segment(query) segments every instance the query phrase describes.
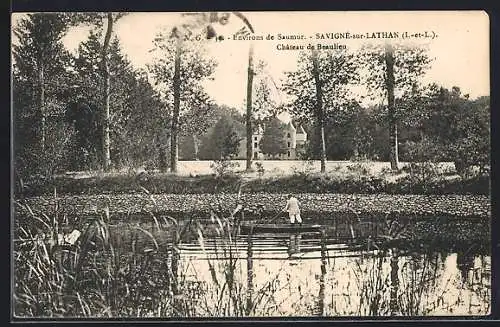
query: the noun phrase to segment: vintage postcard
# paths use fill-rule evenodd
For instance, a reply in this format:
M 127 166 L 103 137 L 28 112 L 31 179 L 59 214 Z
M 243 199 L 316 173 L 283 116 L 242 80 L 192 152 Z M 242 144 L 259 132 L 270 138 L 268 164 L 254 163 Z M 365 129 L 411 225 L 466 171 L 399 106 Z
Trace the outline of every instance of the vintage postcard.
M 331 318 L 484 317 L 491 313 L 490 92 L 489 15 L 481 11 L 281 12 L 37 12 L 12 14 L 12 93 L 13 163 L 11 308 L 13 320 L 102 318 L 121 319 L 249 318 Z

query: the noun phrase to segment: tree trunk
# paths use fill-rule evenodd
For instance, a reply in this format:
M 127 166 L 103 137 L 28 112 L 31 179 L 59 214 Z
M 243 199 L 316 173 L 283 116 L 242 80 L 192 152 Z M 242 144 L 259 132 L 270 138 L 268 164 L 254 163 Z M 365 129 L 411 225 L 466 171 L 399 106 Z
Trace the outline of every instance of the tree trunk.
M 321 169 L 321 173 L 325 173 L 326 169 L 326 148 L 325 144 L 324 121 L 324 111 L 322 101 L 322 87 L 320 77 L 318 58 L 318 54 L 316 50 L 313 50 L 312 54 L 313 68 L 313 75 L 315 80 L 316 94 L 316 113 L 317 123 L 319 130 L 320 151 Z
M 102 52 L 102 59 L 104 83 L 105 99 L 105 106 L 102 119 L 103 123 L 102 155 L 102 159 L 103 167 L 104 171 L 109 171 L 111 165 L 110 152 L 110 78 L 108 61 L 107 54 L 112 32 L 113 24 L 113 18 L 112 13 L 107 13 L 107 28 L 104 42 Z
M 194 133 L 193 135 L 193 140 L 194 156 L 194 160 L 199 160 L 198 156 L 199 150 L 199 146 L 198 142 L 199 142 L 198 138 Z
M 248 317 L 252 313 L 253 303 L 253 287 L 254 289 L 253 276 L 254 272 L 253 265 L 253 236 L 250 232 L 247 237 L 247 280 L 246 304 L 245 313 Z
M 252 144 L 252 100 L 253 78 L 254 74 L 253 59 L 253 44 L 251 44 L 249 49 L 248 66 L 247 89 L 247 97 L 246 120 L 246 170 L 249 171 L 251 170 L 252 159 L 253 155 Z
M 399 290 L 399 286 L 398 269 L 399 271 L 398 262 L 398 250 L 393 247 L 390 259 L 390 284 L 391 282 L 390 291 L 390 308 L 391 316 L 395 316 L 399 314 L 398 295 Z
M 40 142 L 41 150 L 43 151 L 45 150 L 46 140 L 46 121 L 45 100 L 45 96 L 44 73 L 44 69 L 43 65 L 41 65 L 38 72 L 39 72 L 39 106 L 41 122 L 40 131 L 41 135 L 40 136 Z
M 180 103 L 180 87 L 181 79 L 180 81 L 181 58 L 182 40 L 179 35 L 176 42 L 176 49 L 174 63 L 173 90 L 174 102 L 172 119 L 171 130 L 171 145 L 170 152 L 171 150 L 170 162 L 171 172 L 177 173 L 178 153 L 178 141 L 179 125 Z
M 168 137 L 167 138 L 167 142 L 165 143 L 161 141 L 163 141 L 161 137 L 157 137 L 159 158 L 158 166 L 159 170 L 163 173 L 167 171 L 168 166 L 167 157 L 167 153 L 166 144 L 170 141 Z
M 385 48 L 386 77 L 385 81 L 388 97 L 388 119 L 389 127 L 390 149 L 390 161 L 392 170 L 398 170 L 399 159 L 398 158 L 398 148 L 397 125 L 397 121 L 394 102 L 395 102 L 394 89 L 395 80 L 394 75 L 394 57 L 393 48 L 391 44 L 387 44 Z

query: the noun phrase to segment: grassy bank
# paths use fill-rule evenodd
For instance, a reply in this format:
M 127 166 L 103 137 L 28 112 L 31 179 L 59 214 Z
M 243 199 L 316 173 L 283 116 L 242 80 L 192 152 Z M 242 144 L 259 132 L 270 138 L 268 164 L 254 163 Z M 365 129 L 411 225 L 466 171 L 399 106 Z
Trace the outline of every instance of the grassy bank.
M 154 194 L 196 194 L 237 193 L 240 185 L 243 193 L 326 193 L 371 194 L 383 193 L 390 194 L 477 194 L 486 195 L 490 194 L 490 176 L 483 176 L 468 178 L 458 176 L 438 175 L 420 175 L 405 173 L 396 174 L 388 173 L 374 175 L 364 171 L 354 171 L 350 173 L 329 174 L 307 173 L 296 173 L 288 175 L 265 177 L 251 177 L 235 173 L 222 176 L 206 175 L 193 177 L 187 176 L 178 176 L 167 174 L 122 174 L 77 178 L 62 176 L 50 179 L 34 179 L 16 187 L 16 197 L 29 197 L 53 194 L 55 189 L 60 195 L 101 194 L 113 194 L 141 192 L 145 189 Z
M 177 214 L 183 216 L 194 214 L 198 216 L 204 216 L 212 210 L 228 212 L 232 211 L 239 200 L 242 205 L 245 215 L 269 217 L 283 211 L 287 195 L 282 193 L 260 193 L 242 194 L 238 201 L 238 196 L 234 193 L 216 194 L 148 194 L 144 192 L 132 194 L 94 195 L 70 195 L 48 196 L 27 198 L 18 202 L 28 205 L 35 212 L 53 213 L 57 209 L 57 214 L 71 216 L 90 215 L 102 212 L 107 208 L 112 216 L 122 219 L 135 214 L 149 215 L 149 213 Z M 332 194 L 298 193 L 296 195 L 300 202 L 304 217 L 334 217 L 340 214 L 353 214 L 364 215 L 379 214 L 383 215 L 390 214 L 397 216 L 422 216 L 482 217 L 487 218 L 491 217 L 491 204 L 489 196 L 479 195 L 402 195 L 380 194 Z M 28 213 L 20 206 L 15 206 L 16 216 Z

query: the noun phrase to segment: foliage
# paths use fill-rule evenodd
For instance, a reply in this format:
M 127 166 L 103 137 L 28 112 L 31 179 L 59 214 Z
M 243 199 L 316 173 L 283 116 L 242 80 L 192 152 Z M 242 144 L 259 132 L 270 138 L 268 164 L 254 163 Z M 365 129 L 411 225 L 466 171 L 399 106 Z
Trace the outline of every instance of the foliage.
M 210 166 L 213 170 L 216 177 L 225 177 L 234 173 L 234 169 L 238 168 L 239 167 L 239 163 L 224 159 L 220 159 L 222 160 L 215 160 Z
M 264 176 L 265 170 L 263 166 L 262 162 L 255 162 L 256 169 L 258 174 L 259 178 L 262 178 L 263 174 Z
M 69 53 L 63 48 L 62 39 L 66 34 L 69 26 L 63 14 L 49 13 L 38 13 L 36 14 L 28 14 L 26 18 L 22 18 L 18 24 L 13 28 L 13 32 L 17 39 L 17 44 L 12 44 L 14 67 L 14 71 L 21 77 L 23 81 L 35 83 L 38 79 L 37 70 L 42 68 L 47 69 L 45 77 L 48 81 L 54 79 L 63 77 L 66 73 L 64 66 L 69 58 Z M 47 83 L 51 89 L 57 89 L 57 83 Z
M 142 165 L 152 167 L 160 167 L 162 150 L 167 141 L 167 131 L 169 119 L 168 112 L 165 108 L 165 104 L 161 101 L 158 92 L 155 91 L 148 79 L 144 71 L 137 71 L 128 96 L 129 114 L 120 131 L 120 136 L 118 144 L 121 154 L 120 159 L 123 166 L 130 167 L 138 167 Z
M 59 214 L 56 197 L 56 205 L 53 212 L 41 213 L 32 210 L 21 202 L 15 203 L 19 207 L 24 207 L 32 213 L 17 221 L 15 230 L 16 244 L 14 249 L 16 272 L 14 277 L 16 284 L 14 291 L 14 313 L 16 317 L 105 317 L 150 316 L 160 308 L 164 314 L 172 315 L 172 299 L 166 299 L 175 289 L 182 288 L 181 279 L 177 280 L 175 263 L 175 254 L 170 247 L 160 248 L 152 233 L 135 224 L 122 223 L 119 233 L 109 221 L 109 213 L 90 220 L 81 220 L 71 225 L 82 233 L 75 245 L 64 244 L 60 239 L 71 227 L 65 217 Z M 178 229 L 177 225 L 165 220 L 161 221 L 154 217 L 157 229 L 156 236 L 171 228 Z M 131 239 L 133 246 L 129 248 L 123 244 L 130 244 Z
M 241 139 L 237 132 L 233 121 L 228 117 L 222 116 L 220 120 L 215 124 L 213 133 L 212 134 L 212 138 L 214 142 L 214 154 L 217 159 L 222 159 L 226 160 L 238 154 L 240 142 Z
M 313 174 L 314 168 L 314 162 L 311 160 L 305 160 L 307 161 L 303 161 L 298 167 L 294 166 L 293 169 L 293 175 L 303 176 L 307 176 Z
M 101 118 L 105 105 L 105 93 L 103 89 L 104 77 L 98 68 L 101 61 L 99 53 L 102 47 L 100 40 L 102 36 L 100 31 L 91 31 L 88 39 L 80 44 L 74 66 L 76 73 L 74 83 L 77 96 L 77 105 L 90 107 L 92 112 L 82 119 L 74 116 L 84 113 L 72 112 L 68 118 L 72 121 L 75 121 L 75 126 L 81 135 L 81 142 L 90 144 L 86 147 L 87 151 L 101 154 L 103 133 Z M 134 93 L 137 77 L 129 62 L 121 52 L 118 39 L 114 38 L 110 44 L 109 53 L 110 91 L 109 90 L 111 111 L 110 116 L 110 135 L 111 139 L 110 150 L 112 160 L 116 167 L 121 166 L 125 159 L 122 150 L 127 143 L 126 136 L 127 132 L 125 128 L 131 117 L 133 110 Z M 76 123 L 76 119 L 81 123 Z M 146 94 L 141 96 L 145 98 Z M 84 108 L 75 108 L 81 110 Z
M 449 90 L 432 83 L 416 92 L 413 101 L 415 108 L 409 108 L 406 112 L 406 116 L 402 116 L 402 121 L 407 128 L 406 139 L 402 147 L 402 154 L 406 160 L 419 162 L 428 161 L 454 161 L 457 172 L 465 177 L 475 165 L 481 174 L 486 172 L 490 159 L 490 135 L 489 128 L 490 112 L 489 97 L 481 97 L 475 100 L 471 100 L 466 96 L 462 96 L 460 89 L 456 86 Z
M 393 44 L 394 58 L 394 85 L 397 98 L 402 98 L 404 94 L 411 92 L 418 84 L 420 78 L 430 66 L 432 61 L 428 54 L 428 50 L 426 46 L 422 45 L 418 46 L 403 44 Z M 385 97 L 387 90 L 385 86 L 386 80 L 385 47 L 383 44 L 371 44 L 367 43 L 362 48 L 359 55 L 361 62 L 365 65 L 370 73 L 365 75 L 367 85 L 373 97 L 381 96 Z
M 154 48 L 152 52 L 154 56 L 153 64 L 149 65 L 148 69 L 154 78 L 156 87 L 160 92 L 162 101 L 166 103 L 171 113 L 170 126 L 171 141 L 171 152 L 176 155 L 177 139 L 182 133 L 201 135 L 209 126 L 210 122 L 207 118 L 213 110 L 210 99 L 204 88 L 203 82 L 211 77 L 217 64 L 214 60 L 207 57 L 203 42 L 181 42 L 174 38 L 168 33 L 161 33 L 154 39 Z M 171 158 L 172 163 L 176 165 L 177 158 Z M 174 84 L 174 77 L 178 78 Z M 178 89 L 179 95 L 175 95 Z M 179 68 L 175 67 L 178 62 Z
M 168 119 L 168 113 L 158 94 L 150 84 L 144 71 L 134 71 L 129 61 L 122 53 L 118 39 L 114 38 L 109 47 L 110 95 L 110 103 L 112 110 L 110 118 L 111 135 L 111 145 L 110 149 L 113 163 L 117 168 L 125 166 L 130 167 L 145 165 L 159 166 L 159 149 L 166 140 L 165 132 Z M 77 99 L 70 102 L 68 110 L 68 119 L 75 122 L 75 126 L 80 135 L 80 144 L 88 144 L 80 147 L 86 149 L 86 153 L 100 153 L 102 141 L 102 128 L 99 117 L 104 107 L 103 78 L 98 69 L 100 61 L 99 53 L 101 46 L 99 41 L 102 37 L 101 32 L 92 30 L 87 40 L 79 45 L 77 56 L 74 61 L 75 72 L 73 95 Z M 76 162 L 81 164 L 78 170 L 87 167 L 84 158 L 80 154 Z M 74 105 L 90 107 L 90 113 L 86 114 L 81 108 L 75 112 Z
M 13 58 L 13 93 L 12 105 L 14 124 L 14 155 L 16 174 L 17 178 L 25 179 L 36 174 L 42 174 L 47 177 L 56 170 L 67 168 L 68 161 L 61 159 L 67 152 L 71 146 L 71 129 L 63 121 L 66 97 L 65 92 L 70 84 L 70 74 L 67 68 L 70 60 L 70 55 L 64 48 L 61 40 L 69 28 L 63 14 L 47 14 L 29 14 L 20 20 L 19 25 L 14 27 L 13 31 L 18 41 L 12 46 Z
M 255 68 L 254 89 L 254 99 L 252 107 L 253 107 L 252 124 L 255 125 L 262 122 L 268 118 L 274 117 L 280 114 L 284 109 L 280 103 L 281 98 L 279 94 L 280 90 L 268 70 L 268 63 L 262 60 L 259 60 Z
M 426 121 L 428 134 L 436 139 L 446 149 L 447 156 L 454 162 L 458 173 L 462 174 L 467 173 L 468 168 L 475 166 L 479 166 L 483 172 L 490 161 L 490 110 L 489 97 L 480 98 L 474 101 L 470 101 L 467 97 L 463 97 L 459 88 L 454 86 L 451 92 L 443 88 L 440 89 L 438 94 L 431 98 L 431 103 L 430 108 L 432 111 L 428 120 Z
M 319 53 L 319 58 L 320 82 L 323 89 L 323 99 L 325 111 L 341 110 L 346 103 L 352 98 L 346 86 L 350 84 L 355 83 L 358 78 L 353 54 L 339 50 L 337 51 L 323 51 Z M 289 111 L 297 119 L 306 121 L 315 116 L 315 92 L 314 79 L 312 73 L 312 54 L 303 52 L 299 56 L 297 70 L 292 72 L 286 72 L 286 80 L 283 87 L 284 91 L 292 97 L 292 101 L 286 106 Z
M 213 115 L 211 115 L 211 119 L 214 119 L 214 122 L 200 138 L 199 158 L 205 160 L 213 160 L 220 159 L 221 152 L 224 138 L 226 138 L 225 142 L 227 142 L 225 152 L 230 151 L 226 154 L 237 155 L 239 150 L 239 140 L 236 146 L 236 139 L 240 140 L 241 136 L 245 134 L 245 129 L 242 115 L 236 111 L 236 109 L 223 106 L 215 106 Z M 183 160 L 189 158 L 189 148 L 185 148 L 184 150 L 187 155 L 183 156 Z
M 359 79 L 355 61 L 354 55 L 343 50 L 336 51 L 322 51 L 318 53 L 318 86 L 322 92 L 321 98 L 322 108 L 317 109 L 316 88 L 317 87 L 313 73 L 313 54 L 304 52 L 300 53 L 297 65 L 297 70 L 292 72 L 286 72 L 286 80 L 283 85 L 283 90 L 292 98 L 285 106 L 291 114 L 301 123 L 309 122 L 313 121 L 314 133 L 309 133 L 315 141 L 314 148 L 314 154 L 317 155 L 321 149 L 317 146 L 320 140 L 320 128 L 325 125 L 326 117 L 336 111 L 346 110 L 353 97 L 348 86 L 354 84 Z
M 109 50 L 113 32 L 113 26 L 118 19 L 125 15 L 125 13 L 114 14 L 111 12 L 103 13 L 69 13 L 64 15 L 73 25 L 86 24 L 91 24 L 100 32 L 105 31 L 103 44 L 98 46 L 99 50 L 94 53 L 99 59 L 96 70 L 102 78 L 101 85 L 103 92 L 103 107 L 101 110 L 100 121 L 102 132 L 102 144 L 100 153 L 102 168 L 106 171 L 110 171 L 112 162 L 111 159 L 111 138 L 110 133 L 112 129 L 111 122 L 111 85 L 109 63 Z M 106 22 L 106 27 L 104 30 L 104 19 Z
M 373 98 L 382 96 L 387 99 L 387 123 L 389 134 L 390 158 L 392 169 L 396 169 L 399 161 L 398 154 L 398 127 L 401 115 L 406 115 L 403 111 L 405 107 L 410 107 L 415 106 L 411 103 L 414 97 L 408 95 L 413 93 L 418 87 L 420 77 L 422 76 L 429 67 L 431 60 L 427 53 L 427 49 L 424 45 L 419 46 L 387 43 L 388 44 L 367 44 L 362 47 L 359 57 L 364 66 L 368 71 L 365 82 Z
M 265 126 L 262 138 L 261 138 L 259 146 L 262 152 L 262 153 L 276 157 L 277 155 L 286 153 L 288 148 L 286 142 L 285 136 L 284 125 L 279 118 L 275 116 L 270 119 Z
M 319 175 L 312 173 L 306 164 L 302 169 L 297 168 L 294 174 L 289 176 L 260 178 L 245 182 L 244 193 L 317 193 L 374 194 L 378 193 L 397 194 L 471 194 L 488 195 L 491 189 L 491 182 L 489 176 L 480 176 L 468 178 L 446 178 L 442 173 L 436 176 L 432 167 L 417 165 L 412 166 L 413 172 L 394 181 L 388 182 L 384 176 L 365 174 L 365 167 L 353 168 L 347 173 L 337 174 Z M 185 177 L 166 174 L 149 174 L 144 180 L 134 175 L 125 175 L 79 178 L 65 177 L 56 177 L 50 180 L 38 179 L 26 180 L 22 189 L 16 190 L 16 197 L 29 197 L 53 194 L 54 188 L 61 194 L 75 195 L 86 194 L 124 194 L 141 192 L 143 187 L 155 194 L 213 194 L 216 190 L 231 193 L 237 192 L 234 185 L 242 181 L 242 177 L 235 173 L 236 165 L 227 160 L 213 161 L 212 166 L 215 175 L 203 175 L 195 177 Z

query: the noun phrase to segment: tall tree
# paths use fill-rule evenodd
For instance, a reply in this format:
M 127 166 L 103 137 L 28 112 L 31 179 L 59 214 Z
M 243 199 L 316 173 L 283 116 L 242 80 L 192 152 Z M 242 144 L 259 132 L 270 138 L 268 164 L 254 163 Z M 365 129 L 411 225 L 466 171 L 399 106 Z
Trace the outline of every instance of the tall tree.
M 108 50 L 111 37 L 113 30 L 113 22 L 114 20 L 112 12 L 107 12 L 107 26 L 104 41 L 101 52 L 103 77 L 104 81 L 105 101 L 103 116 L 102 120 L 103 122 L 103 147 L 102 145 L 103 154 L 102 152 L 103 158 L 102 159 L 104 171 L 108 171 L 111 165 L 110 148 L 110 77 L 108 59 Z
M 285 110 L 280 103 L 281 98 L 279 95 L 280 90 L 272 76 L 268 71 L 268 63 L 262 60 L 259 60 L 255 68 L 254 90 L 255 98 L 253 101 L 253 111 L 252 113 L 253 123 L 260 123 L 267 118 L 271 118 L 276 116 Z
M 246 108 L 246 170 L 249 171 L 251 170 L 252 157 L 253 153 L 252 148 L 252 137 L 253 133 L 252 122 L 252 94 L 253 88 L 254 66 L 254 49 L 252 44 L 250 44 L 249 51 L 248 59 L 247 76 L 247 85 Z
M 110 139 L 110 116 L 111 112 L 110 105 L 110 88 L 109 55 L 109 48 L 112 37 L 115 22 L 126 14 L 124 13 L 116 13 L 108 12 L 106 13 L 70 13 L 66 15 L 73 25 L 84 24 L 91 24 L 95 27 L 105 30 L 104 38 L 102 46 L 99 52 L 100 56 L 99 69 L 102 75 L 104 94 L 104 105 L 101 116 L 102 135 L 101 160 L 104 171 L 108 171 L 111 167 L 111 161 L 110 148 L 111 144 Z M 104 29 L 104 24 L 107 27 Z
M 210 13 L 187 13 L 182 15 L 183 19 L 183 23 L 173 28 L 174 37 L 181 38 L 184 40 L 188 40 L 199 31 L 204 31 L 205 33 L 206 39 L 214 39 L 219 40 L 215 26 L 216 24 L 225 25 L 228 23 L 232 13 L 243 23 L 243 27 L 235 33 L 245 34 L 254 33 L 254 29 L 252 25 L 242 12 L 222 12 L 212 12 Z M 253 73 L 253 48 L 251 44 L 249 51 L 249 58 L 247 92 L 247 111 L 250 112 L 252 107 L 252 88 L 254 71 Z M 251 153 L 252 155 L 251 144 L 252 127 L 251 124 L 251 115 L 247 115 L 247 156 L 246 169 L 251 170 Z M 176 168 L 176 160 L 171 163 L 175 165 L 172 169 L 175 172 Z M 176 155 L 176 151 L 172 150 L 172 154 Z M 173 147 L 177 148 L 177 146 L 172 143 Z M 174 125 L 176 124 L 174 119 Z
M 178 153 L 178 138 L 185 128 L 196 126 L 200 126 L 210 111 L 211 101 L 204 89 L 203 84 L 206 79 L 210 78 L 214 71 L 216 65 L 215 61 L 207 57 L 204 45 L 202 41 L 193 42 L 183 41 L 181 33 L 174 29 L 172 33 L 160 33 L 154 41 L 154 52 L 155 56 L 153 64 L 148 67 L 155 80 L 156 85 L 162 96 L 163 100 L 171 109 L 170 125 L 171 155 L 171 172 L 177 172 Z M 192 115 L 193 111 L 197 111 L 198 115 Z M 192 120 L 188 121 L 189 116 Z
M 141 95 L 133 92 L 139 77 L 133 70 L 131 65 L 126 56 L 122 54 L 118 39 L 114 37 L 109 45 L 108 66 L 110 85 L 108 92 L 102 88 L 105 78 L 99 68 L 101 58 L 100 53 L 101 47 L 102 31 L 94 30 L 89 35 L 88 39 L 81 43 L 78 48 L 78 52 L 74 62 L 75 78 L 73 83 L 76 87 L 73 94 L 80 97 L 89 105 L 93 112 L 93 117 L 98 118 L 97 125 L 100 130 L 96 132 L 92 128 L 93 151 L 98 157 L 92 160 L 102 163 L 102 150 L 104 134 L 102 115 L 105 111 L 106 101 L 113 109 L 109 116 L 110 138 L 110 153 L 116 166 L 122 164 L 126 155 L 122 149 L 127 142 L 125 130 L 133 110 L 133 97 L 142 96 L 146 97 L 147 93 Z M 110 95 L 108 100 L 106 93 Z
M 234 123 L 230 117 L 225 115 L 216 123 L 212 136 L 213 140 L 214 140 L 216 159 L 229 159 L 238 153 L 240 141 L 241 139 L 238 134 Z
M 388 113 L 388 117 L 390 145 L 390 154 L 391 170 L 397 170 L 399 162 L 398 149 L 398 142 L 397 123 L 395 109 L 394 104 L 395 100 L 394 89 L 395 85 L 394 68 L 394 50 L 391 44 L 387 43 L 384 49 L 385 53 L 384 52 L 386 70 L 385 85 L 387 92 Z
M 303 51 L 299 56 L 298 63 L 296 71 L 286 73 L 286 80 L 283 86 L 284 91 L 291 96 L 291 100 L 287 105 L 288 111 L 300 121 L 306 122 L 312 119 L 315 123 L 316 138 L 319 142 L 320 146 L 319 156 L 321 160 L 321 171 L 325 173 L 326 167 L 325 118 L 328 112 L 340 110 L 352 101 L 352 96 L 348 86 L 358 81 L 358 73 L 354 55 L 344 50 L 326 51 L 318 51 L 314 50 L 309 53 Z
M 276 157 L 277 155 L 286 153 L 288 148 L 286 144 L 285 137 L 284 125 L 278 117 L 274 116 L 266 124 L 262 138 L 260 142 L 260 146 L 262 153 L 272 155 L 270 156 Z
M 62 14 L 49 13 L 23 14 L 13 28 L 14 37 L 12 46 L 13 62 L 13 74 L 12 96 L 14 127 L 14 150 L 16 174 L 21 177 L 41 173 L 45 175 L 51 175 L 55 169 L 65 169 L 66 161 L 62 157 L 70 144 L 66 140 L 72 133 L 63 121 L 66 97 L 65 92 L 70 84 L 70 73 L 68 69 L 71 56 L 64 47 L 62 40 L 68 29 L 68 23 L 66 17 Z
M 389 129 L 390 157 L 391 169 L 397 170 L 399 161 L 398 152 L 398 108 L 395 107 L 399 97 L 413 88 L 418 84 L 420 78 L 429 66 L 431 60 L 427 53 L 427 49 L 423 46 L 412 46 L 401 44 L 396 44 L 388 43 L 384 45 L 380 44 L 368 44 L 362 47 L 360 53 L 360 57 L 364 66 L 368 69 L 367 80 L 367 85 L 372 94 L 385 97 L 387 101 L 387 121 Z
M 173 110 L 171 128 L 171 162 L 170 166 L 173 173 L 177 172 L 178 150 L 178 127 L 179 123 L 180 103 L 180 94 L 181 82 L 180 78 L 181 60 L 182 40 L 181 36 L 177 35 L 175 45 L 174 64 L 173 87 Z
M 318 50 L 313 50 L 312 54 L 313 74 L 316 91 L 316 103 L 315 108 L 317 120 L 317 128 L 319 135 L 321 155 L 320 157 L 321 163 L 321 171 L 323 174 L 326 170 L 326 148 L 325 144 L 324 121 L 323 94 L 323 89 L 322 82 L 320 76 L 318 53 Z
M 13 45 L 14 64 L 20 77 L 33 82 L 33 93 L 37 99 L 35 109 L 38 113 L 40 125 L 39 130 L 39 143 L 42 151 L 45 151 L 46 141 L 46 124 L 48 112 L 47 101 L 55 100 L 50 98 L 50 92 L 55 92 L 54 88 L 57 88 L 57 80 L 61 81 L 61 76 L 67 75 L 65 66 L 68 62 L 69 56 L 62 43 L 62 39 L 68 30 L 68 22 L 63 14 L 49 13 L 39 13 L 35 14 L 29 14 L 26 18 L 22 18 L 19 23 L 13 30 L 15 36 L 17 37 L 18 43 Z

